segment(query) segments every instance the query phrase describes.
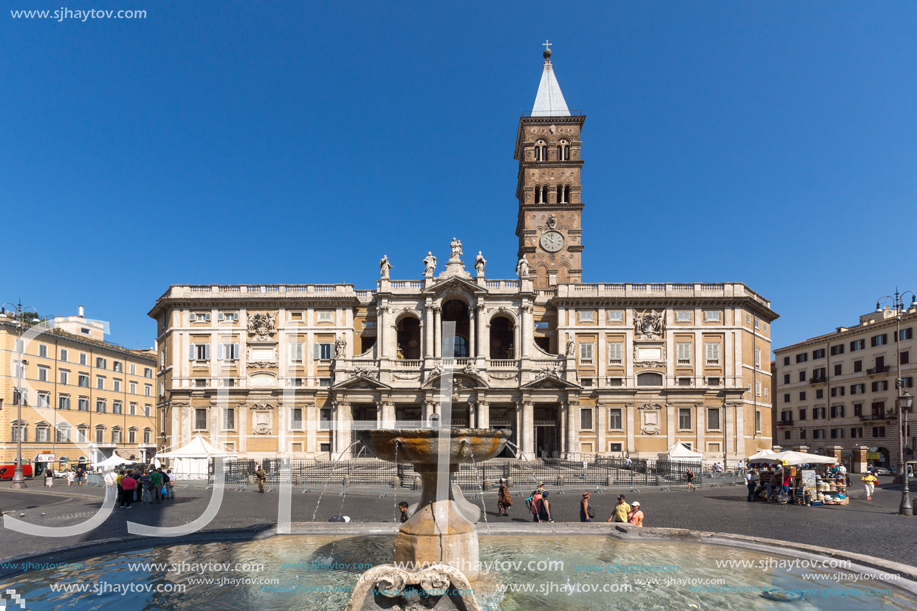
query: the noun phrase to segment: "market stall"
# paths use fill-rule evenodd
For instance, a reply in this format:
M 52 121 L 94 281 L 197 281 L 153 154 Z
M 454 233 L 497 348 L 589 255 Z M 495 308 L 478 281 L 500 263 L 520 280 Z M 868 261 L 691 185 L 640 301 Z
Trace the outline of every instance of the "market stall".
M 768 455 L 757 454 L 749 459 L 749 466 L 763 466 L 764 470 L 760 472 L 760 485 L 755 491 L 756 499 L 763 491 L 768 491 L 768 500 L 775 500 L 779 503 L 816 506 L 825 505 L 848 505 L 846 478 L 845 474 L 829 467 L 837 463 L 837 458 L 793 451 L 787 451 Z M 775 485 L 780 489 L 773 495 Z
M 238 456 L 234 451 L 216 447 L 207 441 L 200 434 L 196 435 L 183 446 L 163 452 L 157 453 L 156 459 L 171 459 L 171 469 L 178 479 L 207 479 L 209 472 L 209 465 L 212 458 L 221 457 L 228 458 Z

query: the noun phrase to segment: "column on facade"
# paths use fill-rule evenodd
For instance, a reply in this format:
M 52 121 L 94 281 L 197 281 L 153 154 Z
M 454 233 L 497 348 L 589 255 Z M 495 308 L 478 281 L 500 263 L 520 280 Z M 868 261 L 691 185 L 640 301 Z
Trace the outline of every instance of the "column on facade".
M 535 456 L 534 451 L 534 406 L 532 401 L 524 400 L 517 404 L 521 409 L 522 420 L 521 425 L 521 449 L 528 460 Z
M 665 406 L 666 414 L 666 424 L 667 448 L 672 446 L 675 442 L 676 424 L 677 423 L 676 416 L 677 412 L 674 404 L 666 402 Z
M 567 430 L 568 422 L 567 413 L 570 405 L 566 402 L 562 402 L 558 404 L 559 418 L 559 438 L 558 443 L 560 451 L 564 457 L 568 452 L 572 451 L 568 444 Z
M 474 358 L 477 353 L 475 350 L 476 344 L 475 337 L 476 333 L 475 331 L 476 327 L 475 320 L 475 308 L 471 306 L 468 310 L 469 314 L 469 345 L 468 354 L 470 358 Z
M 424 401 L 422 405 L 422 418 L 424 427 L 429 426 L 430 418 L 434 412 L 434 407 L 432 401 Z
M 524 359 L 530 356 L 531 346 L 534 342 L 533 306 L 529 303 L 523 303 L 521 310 L 521 355 Z
M 748 455 L 746 451 L 745 440 L 744 418 L 745 404 L 738 404 L 736 408 L 735 424 L 736 426 L 736 444 L 735 453 L 741 458 Z
M 725 446 L 724 450 L 727 455 L 733 453 L 733 440 L 736 439 L 732 429 L 734 420 L 733 415 L 732 415 L 735 409 L 735 404 L 725 404 L 723 411 L 723 429 L 725 433 Z
M 442 314 L 442 310 L 440 306 L 434 304 L 433 308 L 434 312 L 434 358 L 442 358 L 442 325 L 441 320 Z
M 577 399 L 572 399 L 567 401 L 567 424 L 566 431 L 568 452 L 574 453 L 579 451 L 577 440 L 577 415 L 579 411 L 579 403 Z
M 383 418 L 383 428 L 396 428 L 396 415 L 394 403 L 387 401 L 382 404 Z
M 705 438 L 706 420 L 706 409 L 703 403 L 701 402 L 695 404 L 696 408 L 696 440 L 695 451 L 706 452 Z
M 596 387 L 602 387 L 606 386 L 607 365 L 608 359 L 606 344 L 606 334 L 604 330 L 599 331 L 595 357 L 597 364 L 597 374 L 598 378 L 596 382 Z M 597 314 L 598 317 L 597 322 L 601 329 L 606 323 L 606 312 L 605 308 L 599 308 Z
M 384 422 L 385 421 L 384 414 L 384 404 L 380 401 L 375 402 L 376 414 L 376 428 L 379 429 L 386 428 Z
M 476 305 L 477 313 L 476 319 L 477 325 L 478 345 L 477 356 L 480 358 L 485 359 L 489 358 L 489 335 L 485 322 L 485 310 L 483 305 Z
M 665 358 L 666 380 L 666 386 L 675 386 L 675 368 L 677 360 L 674 338 L 674 333 L 666 333 L 665 344 Z M 675 312 L 671 309 L 666 309 L 665 313 L 666 321 L 666 329 L 672 329 L 674 320 Z
M 387 315 L 388 305 L 382 304 L 378 307 L 377 316 L 377 354 L 380 359 L 387 357 L 386 340 L 388 334 L 386 332 L 386 326 L 388 319 Z
M 480 401 L 477 403 L 476 412 L 477 419 L 476 426 L 477 428 L 486 429 L 490 428 L 489 419 L 489 404 L 485 401 Z
M 314 454 L 317 450 L 317 429 L 320 427 L 318 409 L 314 402 L 311 401 L 305 405 L 306 419 L 306 449 L 307 454 Z
M 424 341 L 423 356 L 426 358 L 432 358 L 434 354 L 433 344 L 434 340 L 434 326 L 432 304 L 432 300 L 428 299 L 425 306 L 424 317 Z
M 468 406 L 468 428 L 478 428 L 476 424 L 477 404 L 473 401 L 469 401 Z
M 596 445 L 596 452 L 604 455 L 607 451 L 606 435 L 607 425 L 606 417 L 608 409 L 608 405 L 602 405 L 597 403 L 595 407 L 596 411 L 596 436 L 597 440 Z
M 634 403 L 627 403 L 625 408 L 626 420 L 625 424 L 626 438 L 626 449 L 628 454 L 636 452 L 635 443 L 635 432 L 640 423 L 636 422 L 636 415 Z

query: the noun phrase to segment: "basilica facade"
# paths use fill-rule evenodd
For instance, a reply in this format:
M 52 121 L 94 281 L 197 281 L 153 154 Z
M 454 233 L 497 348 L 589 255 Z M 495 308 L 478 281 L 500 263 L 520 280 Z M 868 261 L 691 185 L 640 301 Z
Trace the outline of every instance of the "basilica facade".
M 520 119 L 514 152 L 518 163 L 518 262 L 513 279 L 490 278 L 483 255 L 465 255 L 460 239 L 452 239 L 449 258 L 441 272 L 432 253 L 424 257 L 422 278 L 392 279 L 390 262 L 383 256 L 375 288 L 362 290 L 347 284 L 227 285 L 171 286 L 150 311 L 158 330 L 158 402 L 163 447 L 177 447 L 198 433 L 245 458 L 333 458 L 358 455 L 354 430 L 428 425 L 441 416 L 447 398 L 453 426 L 506 429 L 512 438 L 505 455 L 528 460 L 546 456 L 585 458 L 597 455 L 654 458 L 679 440 L 714 461 L 733 463 L 771 445 L 770 323 L 778 317 L 766 300 L 742 283 L 582 283 L 582 241 L 581 134 L 586 116 L 568 110 L 547 51 L 533 111 Z

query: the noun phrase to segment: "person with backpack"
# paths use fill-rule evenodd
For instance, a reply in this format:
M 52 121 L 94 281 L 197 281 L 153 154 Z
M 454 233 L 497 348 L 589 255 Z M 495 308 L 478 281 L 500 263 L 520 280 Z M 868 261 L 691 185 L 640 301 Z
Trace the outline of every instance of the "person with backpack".
M 545 491 L 542 495 L 541 506 L 538 517 L 540 522 L 554 522 L 551 512 L 550 508 L 550 504 L 548 500 L 549 492 Z
M 593 522 L 596 514 L 589 501 L 591 493 L 585 492 L 582 494 L 582 498 L 580 506 L 580 522 Z
M 539 523 L 543 496 L 538 489 L 525 501 L 529 510 L 533 515 L 533 521 Z

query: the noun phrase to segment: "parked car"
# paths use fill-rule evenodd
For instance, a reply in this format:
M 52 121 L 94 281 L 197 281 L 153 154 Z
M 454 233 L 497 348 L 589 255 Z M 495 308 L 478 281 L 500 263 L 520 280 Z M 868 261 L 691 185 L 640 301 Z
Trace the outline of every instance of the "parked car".
M 894 475 L 888 468 L 879 466 L 880 467 L 875 467 L 876 474 L 879 476 L 889 476 Z

